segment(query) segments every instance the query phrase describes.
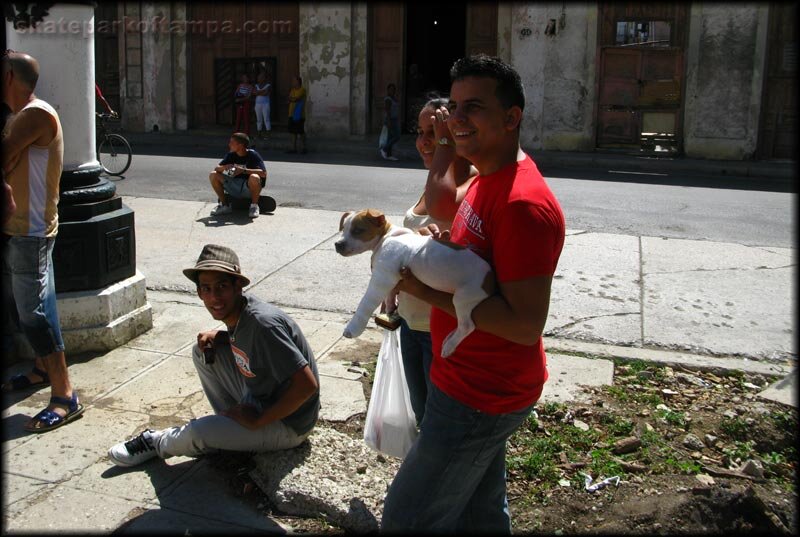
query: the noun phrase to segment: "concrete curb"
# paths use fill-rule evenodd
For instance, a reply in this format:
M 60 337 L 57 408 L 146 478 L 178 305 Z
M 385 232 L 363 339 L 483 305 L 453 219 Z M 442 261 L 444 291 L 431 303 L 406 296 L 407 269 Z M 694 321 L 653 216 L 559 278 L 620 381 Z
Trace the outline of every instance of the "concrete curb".
M 760 361 L 739 357 L 700 355 L 676 351 L 636 347 L 628 347 L 576 340 L 556 339 L 544 337 L 544 345 L 547 353 L 569 353 L 587 355 L 592 357 L 617 358 L 628 361 L 639 360 L 653 362 L 663 366 L 678 367 L 695 370 L 724 374 L 734 370 L 774 377 L 784 376 L 790 373 L 794 366 L 788 362 L 780 363 Z

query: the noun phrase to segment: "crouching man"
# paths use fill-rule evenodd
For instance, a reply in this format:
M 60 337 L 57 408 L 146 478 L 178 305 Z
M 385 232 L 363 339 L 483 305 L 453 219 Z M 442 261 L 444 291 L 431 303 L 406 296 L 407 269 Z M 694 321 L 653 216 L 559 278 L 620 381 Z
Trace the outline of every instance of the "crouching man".
M 158 431 L 148 429 L 131 440 L 114 445 L 107 454 L 117 466 L 134 466 L 154 457 L 195 456 L 221 450 L 259 452 L 288 449 L 300 445 L 310 434 L 317 421 L 320 405 L 317 365 L 310 347 L 297 324 L 282 310 L 241 291 L 250 282 L 241 272 L 238 256 L 227 247 L 210 244 L 204 247 L 195 266 L 184 270 L 184 274 L 196 283 L 198 295 L 214 319 L 225 323 L 228 330 L 201 332 L 193 351 L 193 360 L 204 391 L 215 414 L 195 419 L 184 425 Z

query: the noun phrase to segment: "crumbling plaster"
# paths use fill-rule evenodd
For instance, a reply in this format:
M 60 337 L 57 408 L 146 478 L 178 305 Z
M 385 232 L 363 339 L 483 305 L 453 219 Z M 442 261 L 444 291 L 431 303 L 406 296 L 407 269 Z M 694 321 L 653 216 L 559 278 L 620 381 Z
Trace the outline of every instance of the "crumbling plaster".
M 360 102 L 365 91 L 366 9 L 362 4 L 349 3 L 311 4 L 301 3 L 300 8 L 299 23 L 300 39 L 300 69 L 308 95 L 306 111 L 306 127 L 309 134 L 324 136 L 334 136 L 352 132 L 351 120 L 353 101 Z M 353 16 L 358 20 L 354 25 Z
M 742 160 L 752 158 L 756 150 L 765 62 L 769 6 L 765 4 L 740 4 L 735 7 L 715 4 L 693 3 L 690 12 L 690 26 L 686 75 L 686 94 L 684 118 L 685 128 L 685 151 L 687 156 L 700 158 Z
M 533 4 L 513 3 L 510 18 L 505 14 L 506 6 L 498 12 L 498 53 L 510 61 L 520 73 L 526 92 L 526 108 L 522 124 L 521 141 L 523 146 L 532 149 L 557 150 L 591 150 L 593 143 L 592 129 L 594 121 L 595 77 L 597 30 L 597 6 L 592 4 L 566 3 Z M 557 21 L 555 35 L 545 35 L 545 29 L 551 18 Z M 511 28 L 501 27 L 511 22 Z

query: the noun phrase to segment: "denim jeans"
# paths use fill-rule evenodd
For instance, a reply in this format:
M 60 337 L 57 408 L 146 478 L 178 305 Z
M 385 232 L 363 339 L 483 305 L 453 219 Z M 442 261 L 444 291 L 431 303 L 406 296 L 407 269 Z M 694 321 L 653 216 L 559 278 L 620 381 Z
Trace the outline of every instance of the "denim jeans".
M 410 328 L 405 320 L 401 318 L 400 337 L 401 351 L 405 376 L 415 417 L 418 425 L 422 423 L 424 415 L 427 397 L 430 390 L 430 369 L 433 358 L 430 332 L 414 330 Z
M 64 347 L 58 315 L 52 256 L 55 239 L 29 236 L 12 236 L 6 241 L 3 257 L 3 306 L 8 319 L 4 330 L 21 330 L 38 357 L 44 357 L 58 351 L 64 351 Z
M 392 151 L 392 147 L 400 138 L 400 122 L 399 118 L 393 118 L 387 123 L 388 131 L 388 136 L 386 141 L 382 149 L 388 154 L 386 155 L 391 155 Z
M 385 500 L 381 531 L 386 533 L 451 532 L 510 533 L 511 527 L 506 494 L 505 471 L 505 442 L 529 415 L 533 405 L 512 413 L 489 415 L 473 409 L 453 399 L 432 385 L 419 435 L 402 464 L 389 489 Z

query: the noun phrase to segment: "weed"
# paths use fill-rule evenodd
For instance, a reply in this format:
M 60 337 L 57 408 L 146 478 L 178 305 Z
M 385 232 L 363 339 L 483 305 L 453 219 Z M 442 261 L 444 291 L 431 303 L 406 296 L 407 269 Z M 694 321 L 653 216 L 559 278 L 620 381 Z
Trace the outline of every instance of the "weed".
M 619 476 L 626 475 L 619 463 L 615 460 L 613 455 L 610 450 L 606 448 L 592 450 L 590 454 L 592 461 L 588 468 L 590 469 L 590 474 L 597 477 L 602 476 L 609 477 L 619 475 Z
M 736 441 L 733 447 L 723 449 L 723 453 L 728 456 L 732 460 L 745 460 L 753 457 L 754 451 L 754 441 Z
M 744 440 L 747 438 L 748 426 L 745 421 L 738 417 L 732 418 L 725 417 L 720 424 L 720 431 L 735 440 Z
M 647 362 L 642 360 L 633 360 L 625 363 L 628 368 L 628 374 L 632 375 L 636 375 L 641 372 L 649 369 L 651 365 Z
M 762 455 L 762 460 L 766 463 L 770 465 L 779 465 L 785 463 L 787 459 L 782 453 L 772 451 L 772 452 Z
M 627 436 L 634 430 L 634 423 L 627 419 L 618 417 L 614 415 L 603 415 L 600 420 L 609 434 L 614 437 Z
M 683 412 L 678 412 L 670 410 L 658 410 L 658 416 L 665 420 L 668 424 L 676 426 L 681 428 L 685 428 L 687 423 L 685 415 Z
M 567 407 L 564 403 L 554 402 L 545 402 L 540 405 L 537 405 L 537 409 L 538 413 L 542 416 L 553 416 L 562 415 L 566 413 Z
M 636 396 L 636 401 L 649 406 L 655 407 L 664 402 L 663 398 L 659 395 L 651 393 L 641 393 Z
M 609 394 L 620 402 L 624 403 L 630 401 L 630 396 L 628 392 L 625 388 L 619 386 L 615 386 L 607 386 L 605 389 Z
M 696 474 L 700 472 L 702 468 L 700 464 L 692 460 L 687 460 L 673 456 L 669 456 L 664 462 L 665 466 L 672 467 L 685 474 Z
M 790 413 L 782 411 L 777 411 L 769 413 L 769 418 L 775 422 L 776 426 L 782 429 L 789 430 L 794 430 L 797 426 L 797 422 Z
M 370 383 L 374 383 L 376 369 L 377 365 L 377 360 L 371 360 L 366 362 L 353 362 L 353 364 L 363 368 L 367 373 L 367 377 Z

